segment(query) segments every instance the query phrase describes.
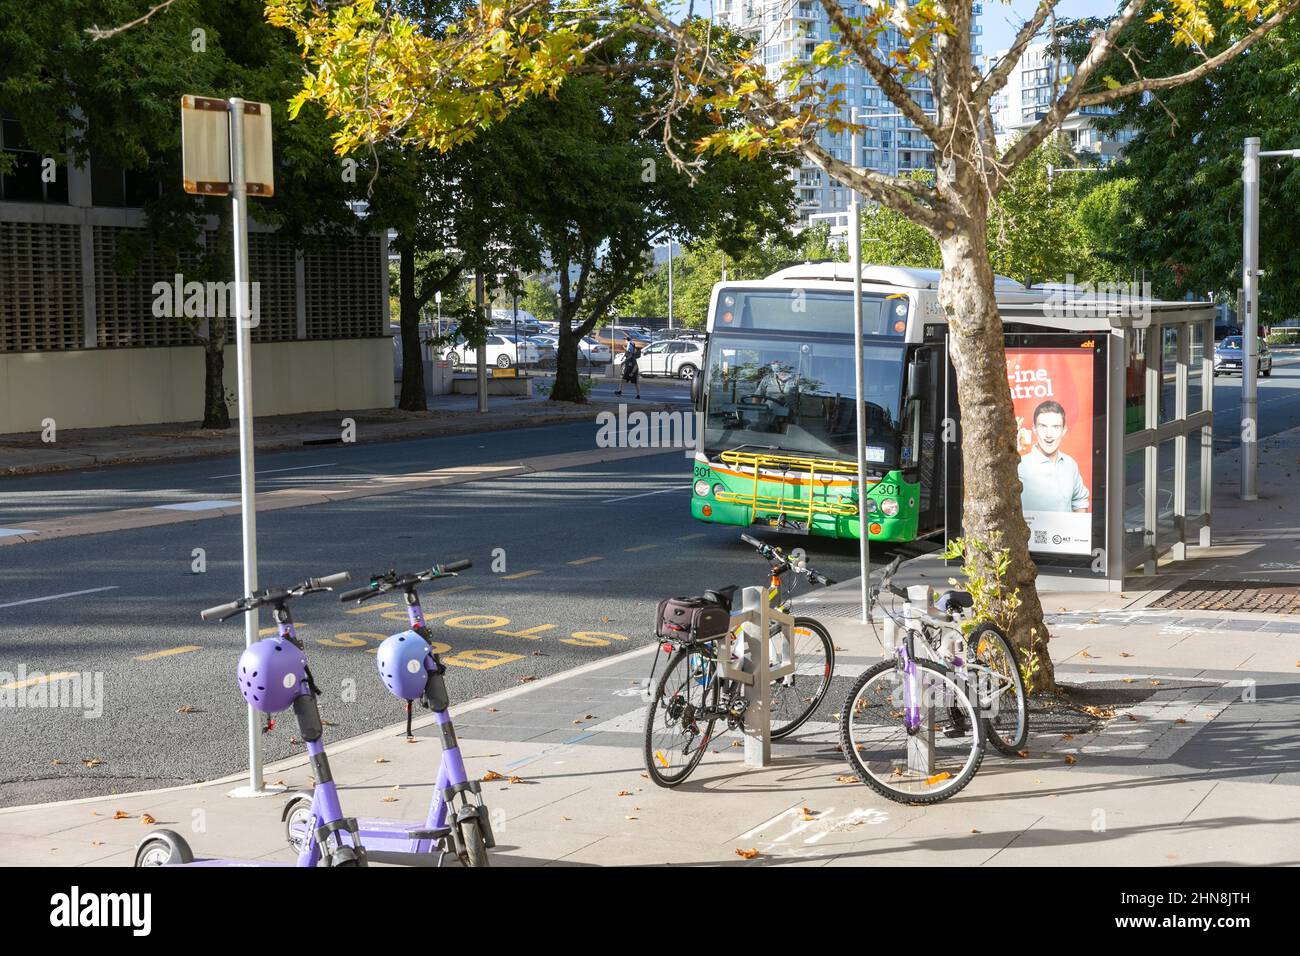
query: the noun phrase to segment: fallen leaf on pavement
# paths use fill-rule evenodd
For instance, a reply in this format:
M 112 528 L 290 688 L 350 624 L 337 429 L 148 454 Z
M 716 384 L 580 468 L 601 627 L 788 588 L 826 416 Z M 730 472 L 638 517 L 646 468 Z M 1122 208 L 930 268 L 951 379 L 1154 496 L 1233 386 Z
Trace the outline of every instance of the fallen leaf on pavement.
M 113 819 L 117 820 L 124 819 L 129 819 L 131 815 L 124 811 L 119 810 L 114 813 Z
M 756 848 L 743 849 L 737 848 L 734 851 L 736 855 L 743 859 L 750 860 L 757 858 L 760 854 L 759 850 Z
M 82 759 L 83 766 L 92 767 L 103 765 L 103 761 L 97 758 Z
M 1180 725 L 1184 725 L 1188 723 L 1186 719 L 1179 718 L 1175 722 L 1175 724 Z
M 1150 685 L 1157 686 L 1161 684 L 1162 683 L 1158 680 L 1154 680 L 1154 679 L 1150 681 Z
M 50 762 L 51 765 L 62 765 L 63 761 L 59 759 L 52 759 Z
M 568 822 L 572 819 L 566 816 L 561 816 L 560 819 L 563 822 Z
M 977 834 L 981 831 L 975 828 L 971 828 L 970 832 L 973 834 Z
M 489 770 L 481 777 L 481 782 L 490 782 L 504 779 L 503 775 L 495 771 Z
M 619 797 L 631 796 L 632 794 L 630 791 L 622 790 L 615 795 Z
M 393 790 L 398 791 L 401 789 L 401 785 L 397 784 L 392 787 Z
M 508 783 L 513 784 L 519 784 L 524 782 L 522 778 L 516 775 L 513 775 L 508 778 Z
M 1127 683 L 1131 683 L 1135 682 L 1136 678 L 1121 678 L 1122 682 Z
M 386 803 L 397 802 L 398 798 L 391 796 L 385 796 L 382 801 Z
M 537 677 L 534 675 L 525 675 L 518 678 L 518 683 L 526 683 L 531 682 L 537 680 Z
M 1134 715 L 1130 713 L 1131 714 L 1125 714 L 1125 716 L 1129 721 L 1134 722 L 1138 722 L 1138 718 Z
M 141 814 L 140 821 L 143 824 L 153 824 L 157 822 L 155 817 L 146 812 Z
M 414 744 L 419 742 L 418 738 L 413 736 L 408 736 L 404 741 L 408 744 Z
M 91 841 L 91 847 L 98 847 L 103 845 L 102 841 Z
M 179 708 L 178 708 L 176 712 L 182 714 L 189 714 L 195 712 L 195 708 L 190 705 L 185 705 Z
M 381 757 L 377 757 L 374 762 L 377 764 L 385 764 L 391 762 L 387 758 Z
M 1133 655 L 1128 652 L 1121 651 L 1119 655 L 1123 658 L 1127 658 L 1133 656 Z
M 857 776 L 851 775 L 842 775 L 835 777 L 835 782 L 843 784 L 853 784 L 858 782 Z
M 1020 758 L 1025 759 L 1029 757 L 1029 750 L 1021 750 L 1017 752 L 1017 753 Z
M 1064 758 L 1064 762 L 1068 765 L 1072 765 L 1078 762 L 1075 756 L 1067 754 Z
M 638 819 L 636 816 L 627 815 L 629 816 L 625 816 L 625 819 L 630 821 L 634 821 Z
M 486 712 L 493 713 L 499 712 L 498 711 L 498 709 L 493 707 L 488 707 L 490 708 L 486 708 Z
M 1068 741 L 1074 739 L 1074 734 L 1063 734 L 1062 740 Z

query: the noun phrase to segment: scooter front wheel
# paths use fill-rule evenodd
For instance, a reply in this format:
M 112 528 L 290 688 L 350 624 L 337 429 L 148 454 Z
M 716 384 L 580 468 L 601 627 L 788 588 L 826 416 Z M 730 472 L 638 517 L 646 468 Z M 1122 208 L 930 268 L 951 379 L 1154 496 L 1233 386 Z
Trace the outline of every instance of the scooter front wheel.
M 460 823 L 460 835 L 463 848 L 459 855 L 463 865 L 471 867 L 486 867 L 490 866 L 486 845 L 480 821 L 476 819 L 466 819 Z
M 285 814 L 285 835 L 288 843 L 295 853 L 301 854 L 308 844 L 310 837 L 312 810 L 310 798 L 303 797 L 294 802 Z

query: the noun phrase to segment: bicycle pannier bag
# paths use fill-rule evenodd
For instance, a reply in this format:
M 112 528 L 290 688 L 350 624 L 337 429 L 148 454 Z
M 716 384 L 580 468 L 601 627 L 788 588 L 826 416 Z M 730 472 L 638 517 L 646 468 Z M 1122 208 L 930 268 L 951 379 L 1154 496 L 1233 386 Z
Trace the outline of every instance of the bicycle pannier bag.
M 696 643 L 715 639 L 728 633 L 730 616 L 727 611 L 716 603 L 701 597 L 675 597 L 662 600 L 658 606 L 656 633 L 660 639 L 683 643 Z

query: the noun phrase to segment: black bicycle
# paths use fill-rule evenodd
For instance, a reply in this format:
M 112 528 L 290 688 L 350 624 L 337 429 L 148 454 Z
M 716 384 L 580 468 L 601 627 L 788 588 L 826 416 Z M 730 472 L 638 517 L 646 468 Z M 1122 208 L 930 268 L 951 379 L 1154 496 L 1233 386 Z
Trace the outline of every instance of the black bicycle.
M 731 655 L 744 640 L 737 627 L 699 640 L 664 639 L 660 652 L 670 655 L 667 666 L 653 689 L 647 711 L 644 747 L 646 765 L 652 781 L 669 788 L 683 782 L 700 762 L 718 721 L 725 721 L 728 730 L 743 729 L 747 703 L 742 684 L 719 674 L 719 654 Z M 814 618 L 794 617 L 792 642 L 787 642 L 779 625 L 771 626 L 770 661 L 775 670 L 788 662 L 793 651 L 794 672 L 772 680 L 769 690 L 771 739 L 788 737 L 814 713 L 829 689 L 834 667 L 834 646 L 828 630 Z M 767 600 L 770 606 L 788 613 L 797 579 L 804 576 L 811 584 L 824 585 L 834 582 L 807 565 L 804 559 L 785 555 L 780 549 L 744 535 L 740 536 L 771 563 Z M 731 614 L 738 586 L 704 592 L 703 599 Z

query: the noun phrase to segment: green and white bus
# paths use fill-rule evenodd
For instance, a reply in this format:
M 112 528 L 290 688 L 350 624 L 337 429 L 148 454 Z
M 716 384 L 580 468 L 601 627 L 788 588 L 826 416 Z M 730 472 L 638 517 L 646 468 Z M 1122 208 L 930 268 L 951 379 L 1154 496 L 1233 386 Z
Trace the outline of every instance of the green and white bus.
M 847 263 L 811 263 L 782 270 L 763 280 L 718 283 L 712 291 L 705 367 L 692 386 L 702 426 L 694 456 L 691 511 L 698 520 L 740 526 L 763 525 L 774 529 L 839 538 L 855 538 L 861 533 L 856 484 L 856 429 L 852 270 Z M 905 542 L 939 532 L 954 521 L 947 502 L 959 503 L 959 472 L 942 433 L 949 414 L 956 416 L 955 386 L 947 363 L 946 318 L 937 298 L 939 271 L 868 265 L 863 270 L 868 534 L 874 541 Z M 1046 307 L 1035 316 L 1034 304 L 1047 304 L 1060 290 L 1025 286 L 1009 278 L 996 278 L 998 304 L 1022 306 L 1009 330 L 1072 333 L 1078 335 L 1109 328 L 1104 319 L 1058 318 Z

